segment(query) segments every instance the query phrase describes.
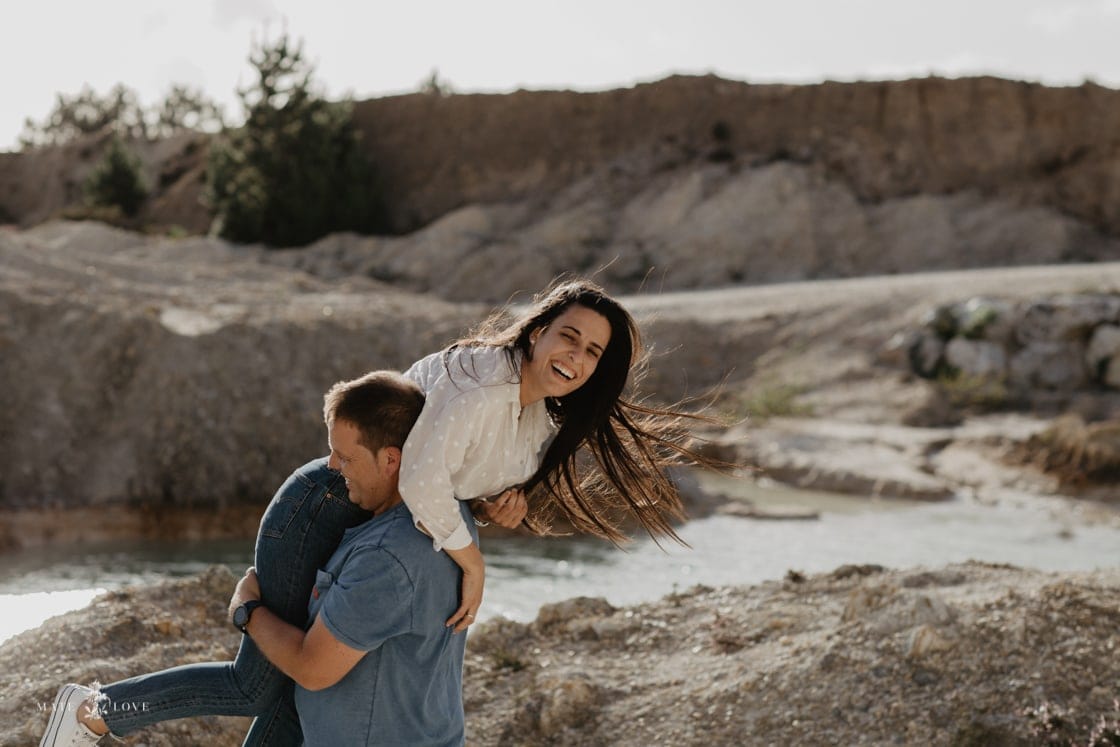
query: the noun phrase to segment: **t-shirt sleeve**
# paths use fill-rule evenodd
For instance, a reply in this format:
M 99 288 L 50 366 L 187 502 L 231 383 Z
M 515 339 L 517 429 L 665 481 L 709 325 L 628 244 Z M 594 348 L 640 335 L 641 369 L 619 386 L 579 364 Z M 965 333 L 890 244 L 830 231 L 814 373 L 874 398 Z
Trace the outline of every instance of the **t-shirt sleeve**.
M 390 638 L 410 632 L 413 625 L 412 614 L 413 590 L 412 581 L 397 558 L 390 552 L 380 548 L 371 547 L 361 549 L 350 556 L 328 592 L 318 613 L 325 626 L 337 640 L 356 650 L 372 651 Z
M 416 523 L 433 537 L 435 549 L 461 549 L 472 542 L 470 533 L 462 517 L 453 479 L 476 446 L 487 416 L 486 400 L 481 389 L 456 390 L 451 397 L 443 397 L 438 389 L 427 401 L 402 450 L 402 464 L 399 485 L 400 492 Z

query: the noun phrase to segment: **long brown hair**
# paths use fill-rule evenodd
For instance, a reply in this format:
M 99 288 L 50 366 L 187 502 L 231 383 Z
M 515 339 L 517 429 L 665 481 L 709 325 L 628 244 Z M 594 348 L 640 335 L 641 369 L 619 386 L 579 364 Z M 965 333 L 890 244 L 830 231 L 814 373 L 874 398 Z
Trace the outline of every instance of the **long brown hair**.
M 617 543 L 627 539 L 623 526 L 628 516 L 634 518 L 652 537 L 667 536 L 683 544 L 671 523 L 686 517 L 678 490 L 666 472 L 666 467 L 684 463 L 714 464 L 683 445 L 688 440 L 687 419 L 708 420 L 702 416 L 649 406 L 623 398 L 629 379 L 647 363 L 637 324 L 628 312 L 595 283 L 585 280 L 568 280 L 555 283 L 536 296 L 526 314 L 511 324 L 503 311 L 485 320 L 471 335 L 452 346 L 495 346 L 505 348 L 512 369 L 519 352 L 531 360 L 531 334 L 546 327 L 572 305 L 580 305 L 601 314 L 610 323 L 611 337 L 591 377 L 580 388 L 560 398 L 546 398 L 546 408 L 560 428 L 535 473 L 523 487 L 531 496 L 528 527 L 537 534 L 551 533 L 551 521 L 558 513 L 578 531 L 590 533 Z

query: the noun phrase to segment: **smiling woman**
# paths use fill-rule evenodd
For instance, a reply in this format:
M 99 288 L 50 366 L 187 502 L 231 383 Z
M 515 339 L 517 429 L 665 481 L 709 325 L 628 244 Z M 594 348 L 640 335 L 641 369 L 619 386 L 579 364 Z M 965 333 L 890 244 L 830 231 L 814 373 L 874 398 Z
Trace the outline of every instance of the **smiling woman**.
M 609 343 L 612 331 L 610 324 L 602 314 L 580 305 L 574 305 L 566 309 L 550 326 L 537 328 L 530 336 L 530 350 L 521 370 L 520 401 L 522 407 L 547 397 L 561 397 L 573 392 L 590 378 Z
M 598 286 L 584 279 L 557 283 L 541 293 L 521 318 L 512 322 L 503 312 L 491 316 L 470 336 L 414 365 L 408 374 L 428 392 L 428 403 L 405 446 L 400 490 L 419 521 L 433 523 L 437 542 L 463 531 L 456 524 L 453 497 L 472 497 L 451 491 L 451 472 L 461 471 L 500 483 L 520 485 L 531 498 L 526 525 L 539 534 L 549 534 L 552 517 L 558 515 L 574 528 L 618 543 L 626 538 L 623 523 L 633 518 L 652 536 L 676 537 L 671 523 L 684 517 L 679 497 L 664 469 L 678 461 L 718 466 L 683 446 L 687 437 L 685 420 L 697 416 L 637 404 L 623 397 L 632 373 L 646 364 L 639 328 L 627 310 Z M 463 448 L 470 441 L 485 442 L 496 468 L 462 464 L 461 454 L 447 449 Z M 517 398 L 512 409 L 483 404 L 505 390 Z M 488 437 L 477 431 L 487 410 L 503 414 L 504 420 L 490 419 Z M 453 465 L 442 482 L 433 482 L 432 465 Z M 594 460 L 586 465 L 577 455 L 584 450 Z M 475 496 L 488 495 L 481 485 L 473 485 Z M 446 439 L 448 432 L 461 434 L 461 438 Z M 495 476 L 492 469 L 504 469 L 509 473 Z

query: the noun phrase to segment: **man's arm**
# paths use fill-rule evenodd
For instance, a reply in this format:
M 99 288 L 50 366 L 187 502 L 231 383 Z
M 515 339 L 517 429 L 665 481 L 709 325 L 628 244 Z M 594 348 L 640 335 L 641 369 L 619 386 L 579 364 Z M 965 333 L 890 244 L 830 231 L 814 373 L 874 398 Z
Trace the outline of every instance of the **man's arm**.
M 344 645 L 334 637 L 318 617 L 307 632 L 287 623 L 262 605 L 254 611 L 246 628 L 249 635 L 268 660 L 305 689 L 314 691 L 324 689 L 338 683 L 367 652 Z M 260 591 L 254 568 L 250 568 L 236 586 L 229 608 L 230 619 L 234 610 L 247 600 L 260 600 Z

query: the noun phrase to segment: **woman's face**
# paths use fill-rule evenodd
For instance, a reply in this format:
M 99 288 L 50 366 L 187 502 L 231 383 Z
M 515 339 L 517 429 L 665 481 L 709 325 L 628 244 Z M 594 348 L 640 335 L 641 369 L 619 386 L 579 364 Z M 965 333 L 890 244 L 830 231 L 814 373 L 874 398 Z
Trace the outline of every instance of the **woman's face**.
M 521 405 L 525 406 L 546 397 L 561 397 L 574 391 L 584 384 L 594 372 L 611 338 L 611 326 L 603 315 L 584 306 L 571 305 L 546 327 L 539 328 L 530 335 L 530 354 L 522 364 Z

